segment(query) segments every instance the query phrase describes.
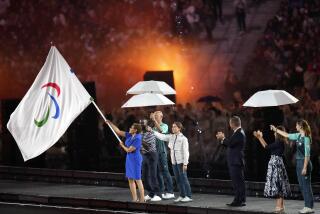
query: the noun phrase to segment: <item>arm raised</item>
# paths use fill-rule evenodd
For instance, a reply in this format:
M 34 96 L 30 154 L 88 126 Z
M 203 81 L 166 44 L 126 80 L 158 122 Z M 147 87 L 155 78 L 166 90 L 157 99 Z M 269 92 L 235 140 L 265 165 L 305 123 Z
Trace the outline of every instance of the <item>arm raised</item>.
M 106 123 L 110 124 L 110 125 L 114 131 L 115 131 L 117 135 L 124 137 L 125 137 L 125 132 L 121 130 L 115 125 L 110 121 L 108 120 L 107 119 Z

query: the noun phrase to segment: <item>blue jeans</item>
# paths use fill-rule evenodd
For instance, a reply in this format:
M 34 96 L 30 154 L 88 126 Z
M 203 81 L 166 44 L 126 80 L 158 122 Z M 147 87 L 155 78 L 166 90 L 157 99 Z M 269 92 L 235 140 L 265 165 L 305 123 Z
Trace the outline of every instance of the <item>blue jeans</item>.
M 311 180 L 312 164 L 310 160 L 307 167 L 307 172 L 305 176 L 301 175 L 302 170 L 304 165 L 304 159 L 297 159 L 296 164 L 296 171 L 300 189 L 304 199 L 305 205 L 306 206 L 304 207 L 313 208 L 314 204 L 314 200 L 313 195 L 311 184 Z
M 173 183 L 171 175 L 169 171 L 167 159 L 167 154 L 164 152 L 159 152 L 158 155 L 158 172 L 157 174 L 160 192 L 161 193 L 166 193 L 164 192 L 173 193 Z M 167 191 L 165 191 L 165 190 L 165 183 L 167 188 Z
M 187 196 L 190 198 L 192 198 L 191 188 L 187 177 L 187 172 L 184 172 L 183 169 L 183 164 L 174 164 L 176 165 L 172 165 L 174 174 L 175 176 L 176 182 L 180 192 L 180 196 L 183 197 Z

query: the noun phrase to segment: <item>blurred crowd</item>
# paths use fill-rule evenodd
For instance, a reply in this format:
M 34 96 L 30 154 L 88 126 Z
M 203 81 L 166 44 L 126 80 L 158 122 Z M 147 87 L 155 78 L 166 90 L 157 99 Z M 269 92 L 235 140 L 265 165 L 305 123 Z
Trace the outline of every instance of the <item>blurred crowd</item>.
M 171 13 L 163 12 L 168 5 L 159 3 L 155 4 L 144 1 L 137 5 L 134 0 L 108 1 L 108 3 L 100 0 L 86 1 L 82 0 L 78 1 L 58 1 L 54 0 L 42 1 L 18 1 L 2 0 L 0 6 L 0 27 L 2 31 L 0 38 L 2 48 L 1 49 L 1 64 L 5 64 L 9 70 L 19 73 L 19 76 L 28 75 L 27 69 L 37 72 L 42 62 L 42 57 L 47 52 L 51 42 L 57 45 L 60 50 L 68 60 L 70 65 L 77 65 L 80 71 L 94 70 L 93 75 L 98 75 L 98 72 L 107 71 L 111 74 L 119 69 L 113 66 L 122 66 L 112 64 L 111 59 L 119 52 L 127 47 L 129 43 L 134 44 L 137 38 L 141 38 L 146 33 L 153 33 L 161 29 L 162 36 L 166 35 L 167 22 Z M 102 50 L 108 52 L 108 58 L 103 60 L 99 56 Z M 150 27 L 153 31 L 148 31 Z M 21 82 L 25 79 L 21 77 Z M 116 14 L 114 11 L 120 11 Z
M 298 87 L 305 87 L 314 99 L 319 99 L 319 90 L 320 84 L 319 80 L 320 52 L 318 39 L 320 34 L 320 1 L 316 0 L 286 0 L 281 2 L 280 8 L 275 16 L 268 21 L 263 37 L 259 41 L 252 59 L 248 64 L 246 69 L 248 77 L 257 81 L 249 81 L 253 84 L 261 84 L 264 82 L 270 83 L 275 82 L 279 82 L 281 87 L 291 89 Z M 264 78 L 260 77 L 262 73 Z
M 114 64 L 114 58 L 129 46 L 136 47 L 136 52 L 147 51 L 147 47 L 141 46 L 140 40 L 149 36 L 157 39 L 152 42 L 157 42 L 159 46 L 164 46 L 173 41 L 182 38 L 186 38 L 190 35 L 201 35 L 206 38 L 205 32 L 213 31 L 216 16 L 212 5 L 201 0 L 153 0 L 149 1 L 125 0 L 112 0 L 107 2 L 102 0 L 84 1 L 86 0 L 74 1 L 69 0 L 65 1 L 48 0 L 38 1 L 33 0 L 27 1 L 0 0 L 0 27 L 1 31 L 0 38 L 0 65 L 7 70 L 16 73 L 22 83 L 26 81 L 29 71 L 37 72 L 43 61 L 43 57 L 52 43 L 57 45 L 59 49 L 68 60 L 69 64 L 74 65 L 81 71 L 93 71 L 91 75 L 99 76 L 99 73 L 108 71 L 108 76 L 120 70 L 126 70 L 123 65 L 130 64 L 135 57 L 135 52 L 131 53 L 131 57 L 121 59 L 121 63 Z
M 162 69 L 163 61 L 161 57 L 156 58 L 159 53 L 165 58 L 168 51 L 172 54 L 184 54 L 189 45 L 195 41 L 200 42 L 210 40 L 215 24 L 221 13 L 215 12 L 218 7 L 209 3 L 214 1 L 196 0 L 114 0 L 107 1 L 99 0 L 88 1 L 84 0 L 75 1 L 38 0 L 23 1 L 0 0 L 0 82 L 2 89 L 0 93 L 1 97 L 17 98 L 22 96 L 29 87 L 42 66 L 51 44 L 56 45 L 59 50 L 82 82 L 94 81 L 96 87 L 98 99 L 103 108 L 109 108 L 110 102 L 115 106 L 119 106 L 123 100 L 124 89 L 129 87 L 141 79 L 144 72 L 149 69 Z M 115 94 L 116 100 L 110 95 L 110 91 Z

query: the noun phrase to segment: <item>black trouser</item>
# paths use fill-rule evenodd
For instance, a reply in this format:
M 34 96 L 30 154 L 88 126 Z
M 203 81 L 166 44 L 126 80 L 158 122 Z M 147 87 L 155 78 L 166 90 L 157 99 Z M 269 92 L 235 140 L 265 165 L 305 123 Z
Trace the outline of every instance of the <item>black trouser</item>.
M 229 165 L 229 173 L 231 178 L 235 196 L 234 201 L 236 203 L 242 203 L 246 202 L 245 187 L 244 171 L 244 167 L 241 165 Z
M 221 22 L 222 18 L 222 0 L 207 0 L 206 2 L 209 6 L 211 10 L 212 11 L 216 21 L 217 20 L 219 19 Z
M 240 9 L 236 9 L 236 14 L 237 20 L 239 31 L 245 31 L 246 29 L 246 15 L 245 10 Z
M 159 193 L 159 188 L 157 176 L 158 155 L 158 153 L 156 152 L 149 152 L 143 155 L 142 175 L 142 178 L 144 182 L 144 186 L 145 188 L 149 193 L 148 195 L 151 197 Z

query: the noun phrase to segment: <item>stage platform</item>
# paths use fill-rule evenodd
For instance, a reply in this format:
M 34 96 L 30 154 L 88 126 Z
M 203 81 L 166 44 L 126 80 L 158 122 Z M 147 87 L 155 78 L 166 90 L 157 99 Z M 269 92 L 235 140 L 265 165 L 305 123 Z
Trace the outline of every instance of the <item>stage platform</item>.
M 274 206 L 274 200 L 258 197 L 247 197 L 247 206 L 239 208 L 231 208 L 224 205 L 232 200 L 232 196 L 228 195 L 206 194 L 201 194 L 197 193 L 193 195 L 194 201 L 189 203 L 175 203 L 171 200 L 143 204 L 130 202 L 130 193 L 128 188 L 112 187 L 88 185 L 62 184 L 39 182 L 4 180 L 0 180 L 0 211 L 7 211 L 2 213 L 10 213 L 10 208 L 14 210 L 20 210 L 37 209 L 42 210 L 42 214 L 46 210 L 55 209 L 60 211 L 54 212 L 52 211 L 47 213 L 134 213 L 138 212 L 143 213 L 185 213 L 202 214 L 247 213 L 272 213 Z M 285 203 L 286 209 L 286 213 L 298 213 L 297 211 L 303 207 L 303 201 L 299 200 L 287 200 Z M 315 202 L 316 213 L 320 213 L 320 202 Z M 29 213 L 38 213 L 33 211 Z
M 127 181 L 123 173 L 101 172 L 70 170 L 52 169 L 36 168 L 18 167 L 6 166 L 0 166 L 0 179 L 5 180 L 30 181 L 37 182 L 57 183 L 64 184 L 76 184 L 100 186 L 123 187 L 127 188 L 128 184 Z M 193 192 L 213 194 L 224 194 L 226 195 L 233 194 L 232 185 L 230 180 L 195 178 L 188 178 L 192 187 Z M 246 181 L 246 191 L 248 196 L 259 196 L 263 197 L 264 182 Z M 300 199 L 301 195 L 297 184 L 291 184 L 292 199 Z M 313 183 L 313 192 L 320 194 L 320 183 Z

